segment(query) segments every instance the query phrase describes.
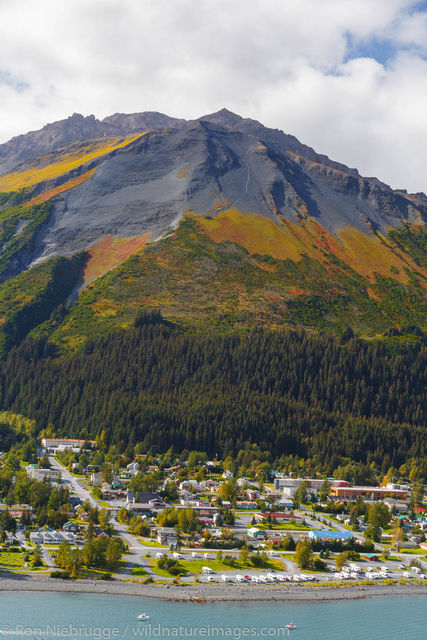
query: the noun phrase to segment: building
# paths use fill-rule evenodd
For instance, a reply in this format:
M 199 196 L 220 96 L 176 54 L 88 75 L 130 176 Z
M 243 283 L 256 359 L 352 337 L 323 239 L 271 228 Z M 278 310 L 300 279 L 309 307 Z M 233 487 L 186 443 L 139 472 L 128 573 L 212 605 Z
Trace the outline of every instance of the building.
M 134 461 L 127 465 L 126 470 L 132 475 L 136 475 L 139 471 L 139 466 L 140 466 L 138 462 Z
M 16 505 L 9 508 L 9 512 L 12 517 L 19 520 L 25 512 L 31 515 L 32 516 L 33 509 L 31 506 L 27 505 Z
M 34 544 L 49 544 L 58 545 L 65 541 L 71 544 L 75 544 L 76 540 L 75 534 L 69 531 L 60 532 L 53 530 L 48 530 L 46 531 L 38 531 L 30 533 L 30 541 Z
M 97 486 L 101 484 L 103 480 L 103 476 L 101 472 L 92 472 L 91 476 L 90 477 L 90 481 L 93 486 Z
M 44 540 L 44 537 L 42 533 L 37 531 L 35 532 L 30 532 L 30 542 L 31 542 L 36 545 L 39 544 L 43 544 Z
M 59 544 L 64 541 L 64 538 L 62 534 L 56 531 L 47 531 L 43 533 L 42 532 L 43 540 L 44 544 Z
M 212 518 L 215 514 L 219 513 L 219 508 L 214 506 L 196 506 L 192 508 L 195 512 L 197 518 Z
M 281 477 L 276 477 L 274 481 L 274 490 L 279 490 L 288 489 L 292 491 L 284 492 L 288 495 L 294 495 L 296 491 L 302 482 L 308 482 L 308 489 L 316 492 L 321 489 L 325 480 L 324 478 L 303 478 Z M 330 487 L 345 487 L 350 485 L 346 480 L 328 480 Z
M 285 497 L 287 496 L 282 496 L 280 499 L 275 502 L 275 507 L 281 507 L 291 509 L 293 508 L 294 504 L 293 500 L 290 498 Z
M 146 503 L 148 504 L 150 501 L 157 500 L 162 500 L 160 494 L 156 492 L 145 492 L 139 491 L 137 492 L 128 490 L 126 496 L 126 506 L 130 505 L 135 502 Z
M 254 516 L 255 520 L 260 523 L 266 523 L 269 519 L 269 515 L 272 520 L 276 520 L 277 522 L 288 523 L 292 521 L 298 522 L 302 520 L 301 517 L 293 515 L 294 514 L 283 512 L 266 512 L 264 513 L 256 513 Z
M 366 553 L 362 555 L 362 558 L 368 561 L 372 561 L 377 562 L 379 561 L 379 557 L 377 554 L 373 553 Z
M 308 537 L 313 540 L 318 540 L 335 541 L 333 540 L 347 541 L 354 538 L 352 531 L 341 531 L 319 530 L 312 530 L 308 532 Z
M 251 527 L 253 528 L 248 529 L 247 533 L 250 538 L 257 539 L 263 539 L 266 537 L 265 532 L 255 527 Z
M 248 510 L 254 510 L 258 508 L 257 502 L 253 501 L 237 501 L 236 503 L 236 507 L 237 509 Z
M 142 503 L 138 502 L 134 502 L 126 505 L 126 507 L 131 513 L 140 515 L 151 516 L 155 515 L 152 506 L 148 503 L 144 502 Z
M 330 487 L 330 495 L 332 498 L 348 500 L 355 500 L 359 497 L 370 500 L 383 500 L 386 498 L 393 498 L 400 501 L 406 500 L 408 493 L 406 490 L 390 489 L 383 487 L 361 486 L 350 486 L 346 487 Z
M 178 541 L 178 534 L 176 530 L 170 527 L 163 527 L 158 529 L 157 536 L 157 540 L 160 544 L 164 544 L 170 546 L 175 546 Z
M 400 502 L 396 500 L 393 498 L 385 498 L 383 502 L 391 509 L 389 510 L 393 510 L 397 513 L 408 513 L 409 509 L 409 507 L 406 503 Z
M 47 453 L 54 453 L 67 449 L 71 449 L 74 451 L 80 451 L 85 444 L 92 448 L 96 448 L 96 442 L 89 440 L 74 439 L 60 438 L 42 438 L 42 445 L 45 449 Z
M 51 469 L 45 469 L 39 468 L 34 465 L 28 465 L 26 469 L 27 475 L 32 479 L 40 481 L 47 479 L 55 482 L 60 481 L 61 477 L 61 473 L 59 470 Z

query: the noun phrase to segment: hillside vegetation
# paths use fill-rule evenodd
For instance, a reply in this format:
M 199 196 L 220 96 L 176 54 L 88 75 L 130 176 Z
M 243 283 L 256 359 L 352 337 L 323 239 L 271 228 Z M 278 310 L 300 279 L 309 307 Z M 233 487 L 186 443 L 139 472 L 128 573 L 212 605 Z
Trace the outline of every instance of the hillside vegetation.
M 158 242 L 147 245 L 146 249 L 130 258 L 85 289 L 64 318 L 44 324 L 37 332 L 47 334 L 50 340 L 67 351 L 80 347 L 89 338 L 131 326 L 139 313 L 150 308 L 159 310 L 165 318 L 184 327 L 225 332 L 236 329 L 245 330 L 256 325 L 277 328 L 301 325 L 320 331 L 342 333 L 349 327 L 357 334 L 370 337 L 394 331 L 406 334 L 411 341 L 414 327 L 425 328 L 427 314 L 423 273 L 413 261 L 410 268 L 383 243 L 384 251 L 388 250 L 394 260 L 398 260 L 406 281 L 400 281 L 390 268 L 388 276 L 375 272 L 369 277 L 358 272 L 332 253 L 302 254 L 298 259 L 280 258 L 256 253 L 256 234 L 249 254 L 246 239 L 215 241 L 208 237 L 203 227 L 212 223 L 208 220 L 189 217 L 180 223 L 175 233 Z M 287 233 L 275 225 L 277 235 Z
M 18 344 L 30 331 L 48 318 L 54 311 L 57 318 L 61 313 L 59 306 L 64 304 L 75 286 L 80 274 L 85 257 L 83 253 L 72 258 L 53 258 L 45 263 L 6 281 L 0 285 L 0 357 L 4 356 L 12 345 Z
M 244 335 L 186 335 L 164 322 L 159 314 L 148 314 L 138 317 L 138 327 L 107 336 L 87 344 L 83 352 L 75 356 L 57 357 L 54 349 L 44 338 L 35 342 L 27 341 L 13 350 L 0 368 L 0 406 L 36 419 L 40 429 L 50 424 L 55 433 L 81 437 L 100 436 L 123 452 L 129 443 L 143 442 L 144 450 L 165 451 L 171 446 L 177 451 L 185 449 L 207 451 L 209 455 L 235 453 L 247 443 L 255 443 L 277 455 L 290 454 L 319 459 L 329 473 L 337 467 L 342 457 L 387 469 L 413 458 L 425 464 L 426 351 L 419 343 L 403 355 L 389 354 L 382 343 L 372 344 L 353 338 L 313 337 L 301 331 L 277 331 L 257 330 Z

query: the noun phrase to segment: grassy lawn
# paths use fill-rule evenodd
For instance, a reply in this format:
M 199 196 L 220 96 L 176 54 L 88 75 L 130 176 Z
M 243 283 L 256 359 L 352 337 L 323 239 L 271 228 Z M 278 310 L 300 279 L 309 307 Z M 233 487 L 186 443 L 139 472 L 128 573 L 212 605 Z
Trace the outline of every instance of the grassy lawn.
M 25 567 L 25 562 L 24 560 L 25 552 L 14 552 L 0 551 L 0 570 L 13 571 L 19 572 L 36 571 L 42 571 L 46 569 L 46 566 L 44 565 L 40 567 L 31 567 L 31 555 L 28 563 L 29 567 Z
M 417 555 L 427 555 L 427 550 L 419 547 L 415 547 L 417 548 L 401 548 L 399 552 L 398 553 Z M 387 549 L 392 549 L 393 547 L 393 550 L 398 551 L 389 543 L 381 543 L 382 546 Z
M 110 503 L 104 500 L 96 498 L 97 497 L 93 496 L 100 506 L 105 507 L 103 508 L 111 509 L 111 507 Z
M 248 514 L 249 515 L 254 515 L 254 514 L 259 512 L 261 510 L 246 509 L 240 508 L 236 508 L 232 510 L 235 516 L 244 515 Z
M 149 563 L 152 570 L 154 574 L 155 574 L 162 577 L 167 577 L 171 578 L 176 576 L 173 576 L 163 569 L 159 568 L 157 565 L 157 561 L 153 559 Z M 179 563 L 182 564 L 184 563 Z M 181 574 L 184 575 L 186 574 Z
M 197 574 L 202 572 L 202 567 L 210 567 L 214 573 L 233 571 L 239 570 L 244 572 L 248 571 L 259 570 L 269 571 L 274 570 L 282 571 L 286 569 L 285 565 L 282 561 L 275 558 L 270 558 L 266 566 L 262 568 L 254 567 L 251 562 L 243 563 L 237 559 L 234 567 L 230 566 L 221 561 L 215 560 L 179 560 L 180 564 L 184 569 L 186 574 L 189 573 Z M 150 564 L 154 573 L 161 576 L 171 576 L 167 572 L 157 566 L 157 561 L 153 559 Z
M 24 553 L 20 552 L 16 553 L 12 552 L 8 552 L 2 551 L 0 554 L 0 565 L 5 568 L 18 569 L 24 568 Z
M 108 570 L 101 569 L 87 568 L 83 568 L 79 570 L 78 578 L 97 579 L 102 579 L 105 574 L 108 573 Z
M 299 523 L 292 524 L 290 523 L 278 524 L 273 523 L 269 524 L 257 524 L 253 526 L 261 530 L 276 530 L 280 531 L 285 530 L 283 531 L 304 530 L 310 530 L 310 527 Z M 251 529 L 252 525 L 248 525 Z
M 150 575 L 141 567 L 135 567 L 131 570 L 131 574 L 134 576 L 140 577 L 144 577 Z
M 169 545 L 164 545 L 159 543 L 155 540 L 143 538 L 138 536 L 138 540 L 145 546 L 150 547 L 156 547 L 166 549 L 170 548 L 167 546 Z

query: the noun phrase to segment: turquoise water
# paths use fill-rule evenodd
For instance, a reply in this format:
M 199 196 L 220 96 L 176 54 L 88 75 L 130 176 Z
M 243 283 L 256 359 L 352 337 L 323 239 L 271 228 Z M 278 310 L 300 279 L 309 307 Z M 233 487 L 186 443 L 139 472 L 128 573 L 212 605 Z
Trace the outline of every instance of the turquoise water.
M 14 593 L 2 592 L 0 596 L 0 636 L 5 637 L 108 639 L 129 640 L 136 638 L 232 638 L 236 640 L 243 638 L 291 638 L 298 640 L 427 640 L 427 598 L 422 596 L 388 597 L 363 600 L 315 602 L 220 603 L 203 605 L 190 603 L 170 602 L 131 596 L 65 593 Z M 136 618 L 143 611 L 150 615 L 150 622 L 138 622 Z M 298 628 L 290 632 L 283 628 L 291 620 Z

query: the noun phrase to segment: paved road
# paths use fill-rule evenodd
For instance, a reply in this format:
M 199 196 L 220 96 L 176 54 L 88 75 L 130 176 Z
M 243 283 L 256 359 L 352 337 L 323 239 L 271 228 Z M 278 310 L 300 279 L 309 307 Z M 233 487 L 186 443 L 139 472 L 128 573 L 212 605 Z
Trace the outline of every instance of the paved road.
M 118 535 L 128 547 L 130 553 L 125 556 L 126 562 L 126 568 L 120 573 L 129 573 L 132 568 L 143 565 L 147 572 L 151 573 L 151 569 L 144 560 L 142 556 L 152 552 L 154 548 L 144 546 L 138 539 L 127 530 L 127 527 L 119 523 L 113 518 L 110 522 Z M 49 456 L 49 461 L 52 467 L 61 472 L 61 478 L 71 484 L 73 492 L 79 497 L 82 502 L 88 501 L 94 507 L 101 509 L 103 508 L 90 492 L 84 487 L 79 479 L 75 477 L 55 458 Z
M 125 556 L 126 562 L 126 568 L 115 576 L 120 577 L 128 576 L 132 568 L 142 566 L 149 574 L 153 573 L 147 562 L 143 557 L 148 554 L 154 556 L 158 551 L 167 552 L 167 548 L 158 548 L 150 546 L 146 546 L 136 537 L 130 533 L 125 525 L 118 523 L 115 517 L 110 521 L 116 532 L 129 548 L 129 554 Z M 70 483 L 74 492 L 76 493 L 82 502 L 88 500 L 92 507 L 103 508 L 93 496 L 82 484 L 79 479 L 73 476 L 66 468 L 61 465 L 57 459 L 50 457 L 49 460 L 52 467 L 61 471 L 62 479 Z M 244 517 L 237 519 L 236 525 L 233 528 L 237 534 L 242 533 L 243 529 L 246 530 L 245 516 L 251 520 L 253 514 L 240 514 Z M 348 531 L 342 524 L 330 519 L 327 515 L 322 513 L 320 516 L 327 521 L 328 525 L 337 530 Z M 297 565 L 288 559 L 285 559 L 287 574 L 298 573 Z M 407 556 L 403 555 L 403 562 L 408 565 L 410 560 L 419 557 L 415 555 Z M 300 511 L 298 515 L 307 516 L 307 521 L 315 513 L 308 511 L 304 512 Z M 355 537 L 364 541 L 364 535 L 358 532 L 353 532 Z M 180 551 L 184 558 L 189 560 L 191 557 L 190 552 L 186 552 Z M 425 567 L 426 556 L 419 556 Z M 207 580 L 207 577 L 200 575 L 201 580 Z M 214 555 L 216 551 L 210 550 L 210 555 Z M 53 565 L 49 557 L 49 566 Z M 231 550 L 232 554 L 238 550 Z M 377 544 L 380 549 L 382 549 L 381 545 Z M 329 567 L 333 570 L 333 564 Z M 322 579 L 328 579 L 325 575 Z M 313 521 L 313 524 L 317 523 L 317 521 Z M 215 579 L 220 579 L 218 575 Z M 202 553 L 201 549 L 198 553 Z

